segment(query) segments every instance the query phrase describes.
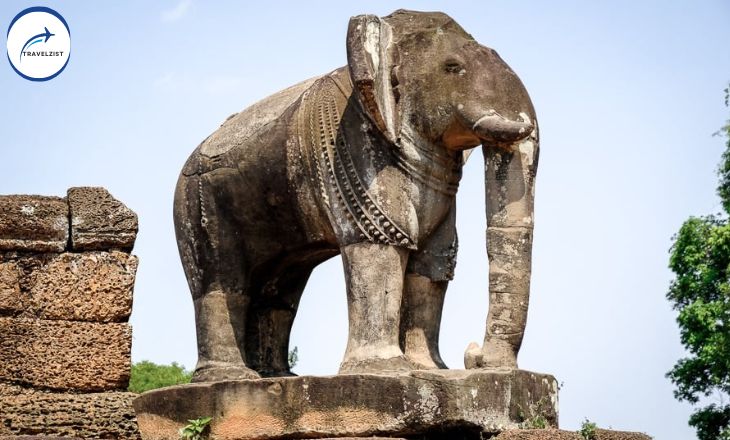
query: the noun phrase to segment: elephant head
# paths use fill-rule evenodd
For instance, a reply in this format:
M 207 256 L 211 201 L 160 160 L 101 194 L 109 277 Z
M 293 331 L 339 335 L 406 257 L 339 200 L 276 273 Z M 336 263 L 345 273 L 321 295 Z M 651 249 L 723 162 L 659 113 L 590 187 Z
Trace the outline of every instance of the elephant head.
M 441 13 L 423 13 L 399 10 L 382 19 L 370 14 L 351 18 L 348 31 L 348 63 L 354 90 L 370 120 L 396 147 L 406 142 L 413 142 L 458 155 L 482 144 L 485 162 L 487 233 L 490 301 L 484 347 L 471 345 L 464 356 L 467 368 L 490 367 L 514 367 L 525 327 L 530 286 L 534 188 L 539 148 L 537 121 L 532 103 L 521 81 L 493 49 L 480 45 L 451 18 Z

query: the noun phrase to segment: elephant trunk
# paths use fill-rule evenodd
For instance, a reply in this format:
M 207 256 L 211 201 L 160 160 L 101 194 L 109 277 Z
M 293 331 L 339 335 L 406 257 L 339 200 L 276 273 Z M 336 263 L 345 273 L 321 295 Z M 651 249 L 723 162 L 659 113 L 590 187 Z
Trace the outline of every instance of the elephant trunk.
M 538 163 L 539 146 L 537 128 L 525 123 L 530 129 L 528 133 L 521 132 L 518 141 L 507 149 L 485 146 L 484 151 L 486 185 L 487 239 L 487 250 L 489 262 L 489 308 L 484 345 L 480 349 L 475 343 L 469 347 L 465 356 L 466 368 L 517 368 L 517 356 L 524 334 L 529 300 L 533 227 L 535 177 Z

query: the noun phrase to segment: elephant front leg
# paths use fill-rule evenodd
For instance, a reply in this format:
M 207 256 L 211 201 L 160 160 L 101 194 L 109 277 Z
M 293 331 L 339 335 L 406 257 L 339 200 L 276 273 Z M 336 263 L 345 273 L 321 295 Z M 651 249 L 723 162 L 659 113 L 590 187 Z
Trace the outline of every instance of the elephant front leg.
M 349 322 L 349 336 L 345 356 L 340 368 L 340 373 L 359 373 L 393 371 L 406 371 L 412 369 L 404 356 L 399 344 L 400 313 L 404 282 L 405 267 L 408 255 L 408 250 L 392 246 L 368 243 L 359 243 L 345 246 L 341 249 L 346 278 Z
M 416 273 L 406 274 L 402 313 L 401 336 L 401 345 L 408 361 L 417 369 L 443 369 L 447 368 L 440 356 L 438 343 L 439 341 L 440 325 L 445 294 L 449 281 L 433 281 L 427 277 Z

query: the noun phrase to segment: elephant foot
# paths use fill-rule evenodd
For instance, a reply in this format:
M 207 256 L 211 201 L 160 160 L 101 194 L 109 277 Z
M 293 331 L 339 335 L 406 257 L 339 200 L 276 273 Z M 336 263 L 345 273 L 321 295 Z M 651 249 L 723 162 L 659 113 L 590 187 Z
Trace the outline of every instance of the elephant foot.
M 486 344 L 482 348 L 475 342 L 470 343 L 466 350 L 464 357 L 465 369 L 487 369 L 508 370 L 517 369 L 517 360 L 512 346 L 503 341 L 493 341 Z
M 410 362 L 402 355 L 389 358 L 375 358 L 356 361 L 343 361 L 340 367 L 339 374 L 382 373 L 405 373 L 415 369 L 414 365 Z
M 211 382 L 235 380 L 258 379 L 261 377 L 257 372 L 240 364 L 217 363 L 207 363 L 197 366 L 192 378 L 192 382 Z
M 405 355 L 407 361 L 412 365 L 412 369 L 419 370 L 425 370 L 446 369 L 448 368 L 440 357 L 441 356 L 437 356 L 433 357 L 427 354 L 409 354 L 411 353 Z
M 288 370 L 279 371 L 265 370 L 259 370 L 258 373 L 259 373 L 261 377 L 265 378 L 270 377 L 297 377 L 297 374 L 294 373 Z

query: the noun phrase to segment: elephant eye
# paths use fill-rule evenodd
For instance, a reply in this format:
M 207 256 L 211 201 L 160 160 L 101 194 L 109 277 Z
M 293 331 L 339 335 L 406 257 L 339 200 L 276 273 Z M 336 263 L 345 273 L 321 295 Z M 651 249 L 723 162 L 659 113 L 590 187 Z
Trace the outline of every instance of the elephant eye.
M 444 64 L 444 68 L 445 72 L 450 73 L 459 73 L 463 68 L 462 64 L 458 61 L 454 60 L 447 60 Z

